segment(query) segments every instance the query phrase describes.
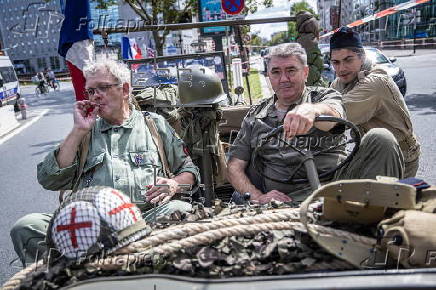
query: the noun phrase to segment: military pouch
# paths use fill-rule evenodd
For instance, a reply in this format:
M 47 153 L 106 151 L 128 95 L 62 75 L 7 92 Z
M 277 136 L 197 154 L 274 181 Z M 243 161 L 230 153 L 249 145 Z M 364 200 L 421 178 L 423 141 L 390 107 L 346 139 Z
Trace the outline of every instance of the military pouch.
M 376 244 L 376 240 L 370 237 L 360 236 L 350 232 L 340 231 L 333 229 L 321 231 L 316 224 L 309 223 L 309 218 L 308 213 L 310 204 L 316 199 L 322 197 L 324 198 L 322 218 L 338 222 L 349 223 L 371 224 L 379 222 L 383 219 L 386 208 L 410 208 L 414 209 L 416 206 L 416 192 L 413 186 L 397 183 L 388 179 L 381 181 L 369 179 L 363 179 L 359 180 L 344 180 L 332 182 L 321 187 L 310 195 L 302 204 L 300 208 L 300 219 L 310 236 L 321 246 L 334 255 L 360 268 L 369 266 L 371 262 Z
M 344 223 L 375 224 L 381 221 L 384 217 L 385 212 L 387 208 L 402 209 L 416 209 L 416 191 L 414 187 L 409 185 L 403 184 L 386 179 L 379 180 L 363 179 L 359 180 L 344 180 L 332 182 L 321 187 L 318 191 L 318 197 L 324 197 L 322 218 L 328 220 Z
M 223 116 L 219 125 L 219 131 L 220 135 L 226 135 L 230 134 L 232 139 L 236 138 L 236 133 L 240 130 L 241 126 L 243 120 L 250 108 L 250 106 L 233 106 L 227 107 L 222 109 Z
M 427 267 L 435 267 L 436 263 L 436 215 L 430 213 L 413 210 L 403 210 L 396 213 L 392 218 L 384 220 L 379 224 L 379 231 L 382 235 L 379 242 L 382 249 L 387 250 L 389 257 L 394 259 L 406 268 Z
M 418 193 L 418 198 L 417 209 L 423 212 L 430 213 L 436 213 L 436 186 L 430 186 L 430 187 L 423 189 L 419 190 Z

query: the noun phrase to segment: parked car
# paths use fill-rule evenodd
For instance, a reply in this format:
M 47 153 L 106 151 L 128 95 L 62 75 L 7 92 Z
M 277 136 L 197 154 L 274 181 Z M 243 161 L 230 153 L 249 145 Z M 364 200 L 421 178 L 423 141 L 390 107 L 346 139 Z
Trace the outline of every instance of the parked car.
M 404 72 L 404 70 L 395 64 L 396 58 L 393 57 L 389 58 L 376 48 L 370 47 L 364 47 L 366 56 L 370 58 L 374 63 L 386 70 L 389 75 L 393 78 L 403 96 L 405 96 L 407 89 L 407 84 Z M 330 83 L 334 81 L 335 75 L 334 69 L 330 62 L 330 48 L 328 45 L 324 45 L 319 48 L 324 57 L 324 70 L 322 76 Z
M 267 55 L 268 55 L 269 51 L 269 48 L 264 48 L 266 49 L 262 49 L 260 55 L 261 53 L 261 56 L 263 60 L 264 67 L 263 68 L 263 72 L 266 76 L 267 71 L 267 67 L 266 62 L 264 57 Z

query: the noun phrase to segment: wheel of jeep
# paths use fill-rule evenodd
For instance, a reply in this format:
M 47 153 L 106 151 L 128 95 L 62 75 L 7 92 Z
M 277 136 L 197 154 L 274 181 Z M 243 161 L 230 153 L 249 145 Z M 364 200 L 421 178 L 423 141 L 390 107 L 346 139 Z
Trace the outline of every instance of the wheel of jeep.
M 351 160 L 358 151 L 361 139 L 360 133 L 357 127 L 352 123 L 341 118 L 326 116 L 320 116 L 315 118 L 315 122 L 336 122 L 337 124 L 330 132 L 333 134 L 342 134 L 346 137 L 345 141 L 321 150 L 314 150 L 310 146 L 310 142 L 306 151 L 304 151 L 291 144 L 287 141 L 279 137 L 279 135 L 283 130 L 283 126 L 280 126 L 272 130 L 260 140 L 258 147 L 254 150 L 253 163 L 255 170 L 263 177 L 276 182 L 287 184 L 300 184 L 309 182 L 308 178 L 295 178 L 295 175 L 304 164 L 305 160 L 309 158 L 313 158 L 320 154 L 328 152 L 338 148 L 354 145 L 347 155 L 345 159 L 335 166 L 319 175 L 319 179 L 330 177 L 335 172 L 351 161 Z M 262 158 L 258 155 L 264 150 L 263 146 L 269 142 L 274 137 L 285 144 L 290 148 L 301 154 L 302 160 L 293 172 L 289 178 L 283 179 L 279 179 L 268 175 L 263 172 L 261 162 Z M 350 130 L 349 134 L 345 134 L 346 130 Z M 299 135 L 299 137 L 304 136 L 308 136 L 306 135 Z

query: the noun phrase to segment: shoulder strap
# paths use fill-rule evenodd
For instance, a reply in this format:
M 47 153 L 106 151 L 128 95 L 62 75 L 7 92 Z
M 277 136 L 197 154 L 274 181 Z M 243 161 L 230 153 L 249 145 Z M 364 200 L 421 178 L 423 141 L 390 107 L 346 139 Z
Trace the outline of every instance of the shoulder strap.
M 89 146 L 90 142 L 91 132 L 89 132 L 83 139 L 80 146 L 79 165 L 78 177 L 75 184 L 74 185 L 72 191 L 75 192 L 80 182 L 80 179 L 83 172 L 84 167 L 88 154 L 89 150 Z
M 162 139 L 157 129 L 156 124 L 149 114 L 148 113 L 144 113 L 144 117 L 146 124 L 148 127 L 152 136 L 154 142 L 158 149 L 159 156 L 163 165 L 164 174 L 169 178 L 173 178 L 174 176 L 170 169 L 167 158 L 165 152 Z
M 91 133 L 89 132 L 82 140 L 79 146 L 79 169 L 77 178 L 72 188 L 71 192 L 76 192 L 77 190 L 78 184 L 79 186 L 81 176 L 83 172 L 84 166 L 88 155 L 89 149 L 90 139 Z M 70 190 L 60 190 L 59 199 L 60 204 L 63 200 L 64 196 L 66 192 L 70 192 Z

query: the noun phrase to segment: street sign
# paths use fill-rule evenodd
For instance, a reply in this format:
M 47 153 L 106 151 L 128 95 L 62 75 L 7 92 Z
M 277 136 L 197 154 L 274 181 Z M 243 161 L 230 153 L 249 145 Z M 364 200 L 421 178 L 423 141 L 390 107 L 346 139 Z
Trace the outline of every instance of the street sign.
M 228 14 L 233 15 L 238 14 L 243 10 L 245 6 L 244 4 L 244 0 L 221 0 L 223 10 Z
M 221 3 L 222 0 L 198 0 L 199 6 L 199 17 L 200 22 L 205 22 L 225 20 L 226 18 L 226 13 L 223 11 Z M 225 26 L 216 26 L 214 27 L 205 27 L 200 29 L 201 36 L 224 36 L 227 30 L 228 32 L 230 28 Z

